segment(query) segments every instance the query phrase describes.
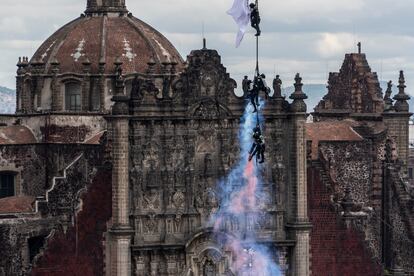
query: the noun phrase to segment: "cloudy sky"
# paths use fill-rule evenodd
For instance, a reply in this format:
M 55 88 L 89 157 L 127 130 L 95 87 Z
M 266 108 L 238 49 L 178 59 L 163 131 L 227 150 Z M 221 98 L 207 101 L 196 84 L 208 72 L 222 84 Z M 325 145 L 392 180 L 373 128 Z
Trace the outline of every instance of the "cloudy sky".
M 356 42 L 361 41 L 371 66 L 378 74 L 381 80 L 398 80 L 398 71 L 403 68 L 406 72 L 408 91 L 414 95 L 414 56 L 414 20 L 412 16 L 414 9 L 414 1 L 409 0 L 260 0 L 263 34 L 261 38 L 261 70 L 271 76 L 276 72 L 282 76 L 285 86 L 291 85 L 295 72 L 301 72 L 305 83 L 326 83 L 328 72 L 338 70 L 346 52 L 356 52 Z M 240 48 L 234 49 L 236 27 L 231 17 L 225 13 L 232 5 L 233 0 L 127 0 L 127 6 L 134 15 L 156 28 L 172 41 L 184 58 L 193 49 L 201 48 L 203 21 L 208 48 L 217 49 L 222 56 L 224 64 L 232 76 L 238 80 L 245 74 L 252 74 L 254 67 L 254 34 L 253 29 L 248 33 Z M 84 11 L 87 0 L 1 0 L 0 17 L 0 85 L 14 88 L 17 56 L 31 56 L 40 44 L 58 28 Z

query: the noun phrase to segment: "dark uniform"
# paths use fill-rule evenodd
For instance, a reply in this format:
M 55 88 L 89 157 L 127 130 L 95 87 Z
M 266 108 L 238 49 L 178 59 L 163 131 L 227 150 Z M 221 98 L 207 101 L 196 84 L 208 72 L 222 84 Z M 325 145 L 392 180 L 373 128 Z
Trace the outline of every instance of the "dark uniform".
M 254 3 L 251 3 L 250 5 L 251 15 L 250 13 L 251 21 L 251 25 L 256 31 L 256 36 L 260 36 L 261 32 L 260 28 L 260 24 L 261 20 L 258 8 Z
M 268 97 L 271 91 L 267 84 L 265 80 L 265 76 L 266 75 L 262 74 L 257 78 L 257 85 L 259 89 L 259 92 L 264 92 Z
M 257 112 L 257 108 L 260 104 L 259 103 L 259 95 L 260 89 L 258 85 L 258 79 L 259 78 L 255 77 L 250 90 L 249 91 L 249 96 L 252 106 L 253 104 L 254 109 L 253 113 Z
M 257 156 L 261 159 L 259 162 L 259 163 L 263 163 L 264 161 L 265 143 L 264 138 L 261 132 L 260 126 L 258 124 L 253 130 L 253 137 L 254 141 L 251 148 L 249 152 L 249 156 L 248 160 L 251 161 L 253 157 L 257 154 Z

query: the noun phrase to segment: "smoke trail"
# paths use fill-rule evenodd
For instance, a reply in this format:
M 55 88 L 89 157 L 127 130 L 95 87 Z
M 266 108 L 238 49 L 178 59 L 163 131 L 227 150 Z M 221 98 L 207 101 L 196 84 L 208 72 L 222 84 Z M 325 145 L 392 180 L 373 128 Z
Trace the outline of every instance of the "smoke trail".
M 256 201 L 257 193 L 260 189 L 262 184 L 256 162 L 248 162 L 248 153 L 252 143 L 252 130 L 256 126 L 257 116 L 253 111 L 253 107 L 249 104 L 246 108 L 243 116 L 239 133 L 239 139 L 241 148 L 239 161 L 229 174 L 220 182 L 219 187 L 221 190 L 221 207 L 217 214 L 212 218 L 215 233 L 225 229 L 225 222 L 227 217 L 235 217 L 239 221 L 246 221 L 250 218 L 256 221 L 262 213 Z M 269 249 L 256 241 L 255 233 L 255 229 L 246 225 L 245 228 L 248 228 L 245 233 L 232 233 L 233 236 L 222 242 L 227 250 L 231 251 L 233 255 L 232 271 L 238 275 L 273 276 L 281 275 L 280 271 Z M 260 101 L 262 109 L 264 105 L 264 101 Z M 265 122 L 260 114 L 260 122 Z M 235 186 L 240 188 L 234 190 Z

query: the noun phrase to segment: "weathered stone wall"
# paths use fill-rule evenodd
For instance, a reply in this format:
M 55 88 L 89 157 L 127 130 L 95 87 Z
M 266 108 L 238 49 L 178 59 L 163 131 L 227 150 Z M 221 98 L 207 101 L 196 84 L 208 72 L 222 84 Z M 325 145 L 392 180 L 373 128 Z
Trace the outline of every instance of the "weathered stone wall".
M 16 183 L 19 187 L 20 194 L 34 196 L 43 196 L 51 184 L 52 178 L 61 174 L 63 169 L 77 156 L 84 151 L 85 155 L 96 156 L 96 151 L 100 147 L 96 145 L 84 145 L 80 144 L 76 145 L 52 144 L 33 144 L 31 145 L 5 145 L 0 148 L 0 168 L 8 170 L 13 167 L 19 174 L 18 178 L 20 183 Z
M 48 236 L 56 225 L 56 219 L 40 219 L 35 217 L 25 218 L 16 218 L 11 215 L 9 219 L 0 219 L 0 245 L 1 243 L 0 252 L 0 275 L 5 276 L 11 275 L 20 276 L 26 276 L 30 268 L 30 252 L 28 242 L 29 238 L 36 237 L 44 237 Z
M 325 166 L 328 171 L 329 175 L 333 181 L 334 196 L 338 199 L 342 199 L 346 188 L 350 188 L 352 197 L 355 202 L 366 206 L 370 206 L 372 164 L 371 143 L 368 139 L 361 142 L 320 142 L 320 152 L 321 156 L 325 162 Z
M 44 194 L 47 187 L 47 180 L 51 178 L 47 174 L 52 172 L 48 166 L 50 165 L 47 158 L 46 147 L 38 145 L 10 145 L 0 147 L 0 168 L 3 170 L 9 170 L 11 167 L 18 175 L 15 182 L 18 187 L 16 187 L 20 194 L 34 196 L 39 196 Z M 59 164 L 54 164 L 54 168 Z
M 13 145 L 1 147 L 3 160 L 10 162 L 18 161 L 17 169 L 21 169 L 22 194 L 30 193 L 34 196 L 41 196 L 36 203 L 40 212 L 31 214 L 17 214 L 3 215 L 0 220 L 0 242 L 2 246 L 0 252 L 4 257 L 0 266 L 6 271 L 6 275 L 24 275 L 30 268 L 32 262 L 29 258 L 30 244 L 29 238 L 38 238 L 47 240 L 50 234 L 61 231 L 74 223 L 78 226 L 75 214 L 84 208 L 84 203 L 81 199 L 82 193 L 87 191 L 87 186 L 93 178 L 97 170 L 101 166 L 103 157 L 102 146 L 96 145 L 77 145 L 41 144 L 37 145 Z M 90 219 L 98 219 L 100 214 L 89 214 Z M 99 222 L 106 226 L 106 219 Z M 102 202 L 95 207 L 105 206 Z M 65 251 L 65 246 L 58 250 Z M 89 233 L 85 237 L 87 241 Z M 103 190 L 102 196 L 106 195 Z M 97 192 L 97 196 L 102 195 Z M 80 156 L 83 158 L 75 158 Z M 37 162 L 45 162 L 40 164 Z
M 100 276 L 104 275 L 105 243 L 105 233 L 107 230 L 107 222 L 111 217 L 111 177 L 110 170 L 100 168 L 82 196 L 82 204 L 81 208 L 74 219 L 74 225 L 69 227 L 65 234 L 60 228 L 50 237 L 46 248 L 35 264 L 31 274 L 35 276 L 66 276 L 78 275 L 93 276 Z
M 28 127 L 33 133 L 38 142 L 49 142 L 72 143 L 76 143 L 83 142 L 91 138 L 98 133 L 106 130 L 106 122 L 102 115 L 91 115 L 57 114 L 50 115 L 42 114 L 37 114 L 32 116 L 24 115 L 4 115 L 0 116 L 0 124 L 10 125 L 19 124 Z

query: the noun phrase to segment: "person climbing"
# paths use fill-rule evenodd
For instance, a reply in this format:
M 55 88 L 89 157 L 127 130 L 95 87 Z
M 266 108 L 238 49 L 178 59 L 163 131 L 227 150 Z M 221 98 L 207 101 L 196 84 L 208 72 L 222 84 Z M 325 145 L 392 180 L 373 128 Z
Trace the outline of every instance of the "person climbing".
M 259 89 L 259 94 L 261 91 L 264 92 L 268 97 L 270 94 L 271 90 L 267 85 L 265 78 L 266 78 L 265 74 L 262 74 L 258 76 L 257 81 L 257 85 Z
M 249 156 L 248 158 L 249 162 L 251 161 L 253 157 L 257 155 L 260 159 L 259 163 L 264 163 L 265 158 L 264 157 L 265 147 L 265 143 L 264 138 L 261 131 L 260 126 L 258 123 L 255 128 L 253 130 L 253 138 L 254 140 L 251 148 L 249 152 Z
M 256 31 L 255 37 L 256 36 L 260 36 L 261 32 L 260 27 L 261 18 L 260 17 L 259 10 L 256 4 L 252 3 L 249 5 L 250 7 L 251 14 L 250 12 L 251 25 Z
M 253 81 L 253 82 L 249 80 L 249 84 L 248 97 L 249 98 L 252 105 L 253 105 L 254 109 L 253 113 L 255 113 L 257 112 L 257 108 L 260 104 L 259 103 L 259 92 L 260 92 L 258 84 L 258 79 L 256 76 Z

